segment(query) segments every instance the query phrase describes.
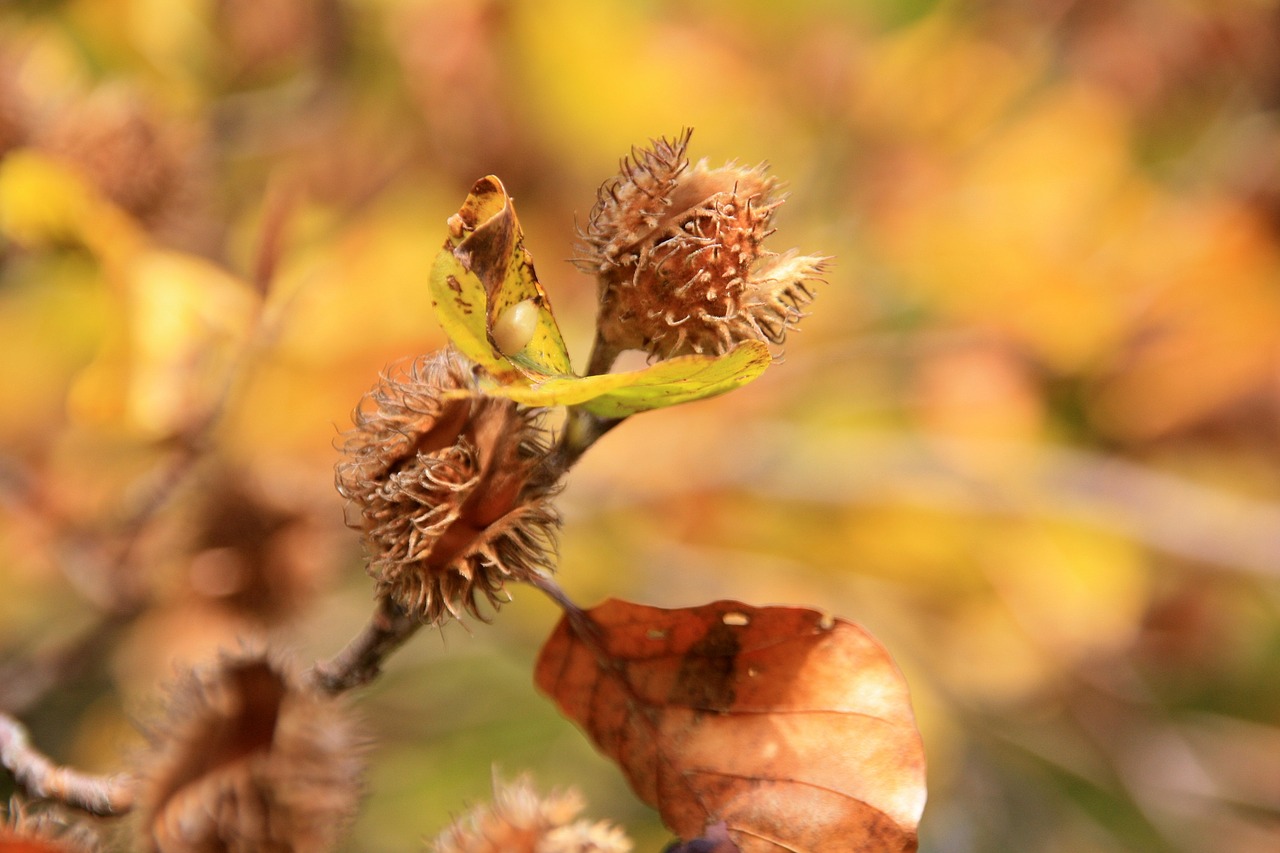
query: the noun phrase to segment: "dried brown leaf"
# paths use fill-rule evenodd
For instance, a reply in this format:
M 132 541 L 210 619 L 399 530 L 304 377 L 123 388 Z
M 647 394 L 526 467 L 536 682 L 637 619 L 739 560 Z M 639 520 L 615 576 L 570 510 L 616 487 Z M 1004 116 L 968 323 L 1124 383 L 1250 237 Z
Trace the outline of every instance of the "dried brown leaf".
M 882 646 L 857 625 L 804 608 L 757 607 L 729 601 L 671 611 L 612 599 L 589 611 L 568 613 L 542 650 L 535 676 L 538 686 L 555 700 L 564 713 L 584 728 L 600 750 L 619 763 L 639 797 L 659 810 L 666 824 L 684 839 L 696 838 L 708 823 L 723 821 L 742 853 L 835 853 L 839 851 L 915 851 L 916 829 L 925 802 L 924 755 L 904 679 Z

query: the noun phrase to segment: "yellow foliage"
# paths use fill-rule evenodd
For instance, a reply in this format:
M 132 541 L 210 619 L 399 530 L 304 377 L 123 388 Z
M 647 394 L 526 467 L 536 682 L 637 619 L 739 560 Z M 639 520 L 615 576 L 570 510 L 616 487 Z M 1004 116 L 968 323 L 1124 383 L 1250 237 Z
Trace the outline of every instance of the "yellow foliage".
M 1044 95 L 1028 113 L 1000 128 L 971 156 L 961 158 L 943 186 L 928 186 L 923 194 L 905 199 L 887 216 L 885 239 L 893 257 L 932 303 L 966 323 L 992 328 L 1029 348 L 1055 368 L 1069 373 L 1097 363 L 1115 349 L 1124 334 L 1124 307 L 1129 297 L 1109 245 L 1115 232 L 1131 229 L 1147 209 L 1141 202 L 1147 191 L 1124 170 L 1125 135 L 1122 118 L 1097 91 L 1069 88 Z
M 318 548 L 345 573 L 297 629 L 308 654 L 327 655 L 368 616 L 368 592 L 332 481 L 335 437 L 381 369 L 464 336 L 470 355 L 512 380 L 486 389 L 533 406 L 580 405 L 605 418 L 726 391 L 763 373 L 748 389 L 691 407 L 643 413 L 607 433 L 575 467 L 559 502 L 566 518 L 560 577 L 570 592 L 689 604 L 715 596 L 815 604 L 882 629 L 909 676 L 938 768 L 921 848 L 1161 850 L 1174 839 L 1192 849 L 1270 850 L 1253 834 L 1278 808 L 1274 789 L 1212 769 L 1205 719 L 1280 719 L 1275 606 L 1280 516 L 1280 193 L 1275 2 L 1125 2 L 1021 3 L 703 3 L 291 0 L 78 0 L 0 5 L 0 577 L 14 591 L 0 605 L 5 660 L 25 656 L 34 630 L 65 637 L 100 604 L 90 569 L 129 549 L 112 537 L 86 548 L 84 531 L 119 531 L 169 469 L 146 467 L 187 450 L 176 438 L 219 411 L 202 463 L 238 462 L 291 498 L 280 518 L 304 516 L 346 550 L 307 530 L 262 534 L 251 562 L 208 542 L 172 544 L 209 519 L 182 502 L 130 552 L 161 591 L 109 662 L 113 689 L 130 696 L 178 656 L 224 644 L 247 624 L 229 599 L 205 595 L 180 546 L 217 555 L 203 567 L 276 566 L 295 548 Z M 610 376 L 576 377 L 567 354 L 587 355 L 600 290 L 567 264 L 601 183 L 631 147 L 688 127 L 709 161 L 769 162 L 790 196 L 771 241 L 835 256 L 783 363 L 755 343 L 712 357 L 624 363 Z M 667 837 L 601 765 L 531 696 L 526 665 L 549 623 L 524 592 L 496 624 L 448 640 L 461 665 L 423 642 L 369 702 L 385 741 L 371 814 L 351 846 L 381 853 L 434 833 L 487 787 L 490 762 L 541 766 L 592 791 L 594 810 L 632 822 L 638 849 L 660 849 Z M 522 241 L 505 247 L 512 286 L 491 291 L 451 251 L 431 278 L 451 215 L 484 174 L 496 175 L 540 264 L 536 280 Z M 1151 769 L 1176 759 L 1197 784 L 1184 811 L 1155 808 L 1169 793 Z M 481 312 L 437 325 L 432 311 L 451 275 Z M 1255 731 L 1259 767 L 1277 764 Z M 103 743 L 86 729 L 66 742 Z
M 142 245 L 144 238 L 137 226 L 124 214 L 106 201 L 70 169 L 34 151 L 19 151 L 9 155 L 0 164 L 0 233 L 20 244 L 40 247 L 61 241 L 76 240 L 93 250 L 106 265 L 125 264 Z
M 858 65 L 861 72 L 851 109 L 861 120 L 876 128 L 876 133 L 951 150 L 962 150 L 976 143 L 1004 118 L 1012 103 L 1034 85 L 1047 59 L 1039 49 L 1016 52 L 943 13 L 936 13 L 894 34 L 873 42 Z
M 116 422 L 150 436 L 166 436 L 187 427 L 206 412 L 230 378 L 230 368 L 246 344 L 256 317 L 258 299 L 247 284 L 204 260 L 174 252 L 155 250 L 139 253 L 125 272 L 123 333 L 112 336 L 94 362 L 87 367 L 72 389 L 69 404 L 73 416 L 90 425 Z
M 996 595 L 1005 605 L 1029 642 L 1045 653 L 1055 666 L 1065 669 L 1084 664 L 1093 658 L 1123 651 L 1135 639 L 1151 587 L 1141 551 L 1131 542 L 1083 529 L 1033 522 L 1008 528 L 994 542 L 984 567 Z

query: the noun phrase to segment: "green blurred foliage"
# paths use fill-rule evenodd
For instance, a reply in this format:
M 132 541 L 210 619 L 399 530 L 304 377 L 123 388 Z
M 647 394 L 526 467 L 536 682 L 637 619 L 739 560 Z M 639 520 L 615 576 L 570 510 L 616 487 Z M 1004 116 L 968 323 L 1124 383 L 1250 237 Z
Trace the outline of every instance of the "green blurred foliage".
M 96 770 L 117 768 L 134 718 L 175 666 L 269 628 L 306 659 L 332 654 L 367 618 L 371 589 L 332 483 L 333 440 L 385 364 L 441 346 L 426 282 L 448 218 L 480 175 L 498 174 L 512 195 L 571 352 L 585 356 L 591 337 L 596 285 L 565 262 L 599 185 L 631 146 L 693 126 L 692 156 L 769 163 L 791 190 L 773 246 L 835 256 L 835 266 L 785 360 L 748 388 L 711 401 L 642 415 L 611 433 L 575 469 L 565 492 L 561 582 L 583 604 L 614 595 L 658 605 L 695 605 L 720 597 L 817 606 L 863 622 L 886 643 L 908 675 L 930 758 L 931 792 L 920 845 L 926 851 L 1271 851 L 1280 832 L 1280 453 L 1280 11 L 1272 0 L 696 3 L 461 0 L 29 0 L 0 6 L 0 497 L 0 640 L 6 661 L 23 661 L 85 628 L 116 585 L 145 587 L 156 603 L 115 633 L 82 674 L 22 710 L 40 744 L 61 759 Z M 492 767 L 585 789 L 593 815 L 624 821 L 642 850 L 658 850 L 667 835 L 619 777 L 530 686 L 531 664 L 556 612 L 522 589 L 494 621 L 417 637 L 359 702 L 377 740 L 365 809 L 346 850 L 407 851 L 488 792 Z M 129 537 L 119 528 L 224 394 L 213 443 L 170 504 L 132 544 L 127 578 L 100 576 Z

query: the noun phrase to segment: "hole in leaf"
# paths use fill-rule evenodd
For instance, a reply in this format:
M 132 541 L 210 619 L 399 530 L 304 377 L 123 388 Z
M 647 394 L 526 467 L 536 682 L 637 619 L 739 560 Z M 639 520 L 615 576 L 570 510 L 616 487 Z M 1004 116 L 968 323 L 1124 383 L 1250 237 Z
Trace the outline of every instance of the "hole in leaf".
M 723 614 L 722 620 L 725 625 L 732 626 L 745 626 L 749 624 L 750 620 L 746 614 L 734 611 Z

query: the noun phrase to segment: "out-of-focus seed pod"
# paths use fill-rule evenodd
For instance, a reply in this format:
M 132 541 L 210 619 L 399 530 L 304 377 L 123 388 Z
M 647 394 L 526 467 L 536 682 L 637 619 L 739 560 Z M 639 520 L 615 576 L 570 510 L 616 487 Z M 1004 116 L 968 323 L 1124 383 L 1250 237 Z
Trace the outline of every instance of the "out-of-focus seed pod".
M 333 540 L 338 533 L 320 522 L 318 500 L 281 466 L 278 470 L 261 465 L 254 467 L 212 466 L 193 489 L 186 580 L 194 601 L 212 607 L 259 627 L 271 628 L 305 611 L 333 567 Z
M 492 804 L 479 806 L 457 820 L 430 844 L 430 853 L 629 853 L 632 843 L 620 829 L 606 822 L 593 822 L 576 818 L 585 805 L 577 791 L 556 792 L 544 797 L 537 794 L 527 778 L 522 777 L 509 784 L 495 780 Z
M 0 820 L 0 853 L 96 853 L 102 848 L 95 834 L 86 826 L 69 822 L 62 814 L 48 811 L 34 813 L 16 799 L 9 804 L 4 820 Z
M 211 669 L 190 673 L 171 691 L 166 718 L 152 735 L 152 748 L 138 763 L 138 803 L 135 813 L 133 849 L 157 853 L 244 853 L 325 851 L 333 849 L 354 813 L 360 792 L 364 745 L 343 702 L 317 693 L 264 654 L 227 658 Z

